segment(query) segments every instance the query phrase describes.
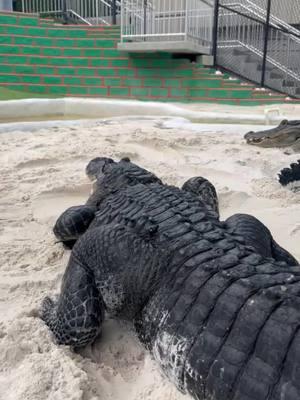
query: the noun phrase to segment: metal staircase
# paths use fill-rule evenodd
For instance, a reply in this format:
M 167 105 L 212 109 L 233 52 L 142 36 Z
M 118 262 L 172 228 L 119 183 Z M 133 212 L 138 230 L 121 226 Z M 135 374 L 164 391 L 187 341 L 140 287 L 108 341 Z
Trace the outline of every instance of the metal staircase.
M 270 9 L 260 7 L 261 0 L 245 0 L 237 2 L 225 0 L 220 0 L 218 10 L 218 22 L 216 38 L 216 62 L 219 66 L 229 70 L 240 76 L 258 84 L 287 94 L 293 97 L 300 98 L 300 31 L 282 19 L 272 14 Z M 298 16 L 300 21 L 300 6 Z

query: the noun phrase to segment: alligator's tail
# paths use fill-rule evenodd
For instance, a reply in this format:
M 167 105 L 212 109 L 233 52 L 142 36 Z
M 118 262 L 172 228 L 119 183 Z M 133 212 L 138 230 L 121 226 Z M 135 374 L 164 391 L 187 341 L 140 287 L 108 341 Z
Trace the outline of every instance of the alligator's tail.
M 279 176 L 279 181 L 281 185 L 285 186 L 292 183 L 292 184 L 296 182 L 300 184 L 300 161 L 299 159 L 296 163 L 292 163 L 289 168 L 285 168 L 280 171 Z

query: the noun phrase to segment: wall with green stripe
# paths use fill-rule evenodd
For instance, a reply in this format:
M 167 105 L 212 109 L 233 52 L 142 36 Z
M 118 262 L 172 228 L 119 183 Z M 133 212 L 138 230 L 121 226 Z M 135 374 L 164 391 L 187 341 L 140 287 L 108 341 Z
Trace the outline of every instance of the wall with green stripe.
M 142 100 L 216 102 L 231 104 L 258 104 L 282 102 L 284 98 L 282 95 L 269 92 L 259 92 L 248 84 L 243 84 L 238 80 L 233 80 L 227 75 L 216 75 L 214 68 L 207 68 L 197 63 L 192 63 L 187 59 L 174 59 L 171 54 L 162 53 L 150 54 L 126 54 L 117 50 L 117 44 L 120 39 L 119 27 L 54 26 L 51 21 L 40 20 L 36 17 L 19 14 L 4 14 L 0 15 L 0 85 L 13 89 L 46 95 L 126 98 Z

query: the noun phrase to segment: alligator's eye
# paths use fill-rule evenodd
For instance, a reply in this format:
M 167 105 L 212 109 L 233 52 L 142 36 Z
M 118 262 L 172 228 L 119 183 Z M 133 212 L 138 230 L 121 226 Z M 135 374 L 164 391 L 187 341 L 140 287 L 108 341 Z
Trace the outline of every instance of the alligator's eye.
M 280 126 L 284 126 L 288 124 L 288 120 L 284 119 L 286 120 L 282 120 L 280 124 Z

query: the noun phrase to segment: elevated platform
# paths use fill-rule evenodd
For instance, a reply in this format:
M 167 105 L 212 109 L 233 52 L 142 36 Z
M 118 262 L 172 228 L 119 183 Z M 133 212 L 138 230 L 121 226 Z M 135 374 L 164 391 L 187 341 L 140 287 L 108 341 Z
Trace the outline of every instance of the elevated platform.
M 191 41 L 184 41 L 150 41 L 128 42 L 122 42 L 117 45 L 118 50 L 122 51 L 138 53 L 154 53 L 158 52 L 177 53 L 198 54 L 202 54 L 209 55 L 211 52 L 210 48 L 205 46 L 200 45 Z

